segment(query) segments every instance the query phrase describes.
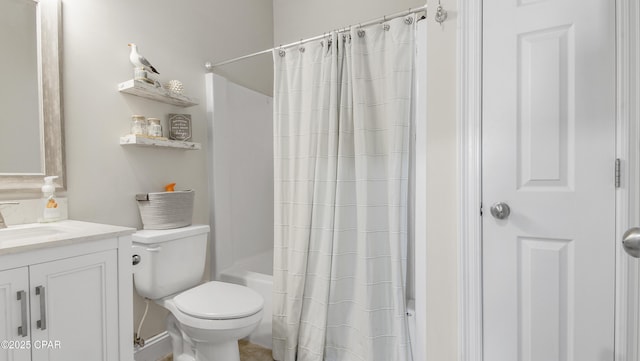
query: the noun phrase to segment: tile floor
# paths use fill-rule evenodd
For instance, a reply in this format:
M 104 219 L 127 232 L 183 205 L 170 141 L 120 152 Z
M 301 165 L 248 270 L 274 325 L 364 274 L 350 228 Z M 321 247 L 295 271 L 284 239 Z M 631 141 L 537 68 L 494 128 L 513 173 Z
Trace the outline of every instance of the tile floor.
M 244 340 L 239 340 L 240 353 L 240 357 L 241 361 L 273 361 L 271 350 L 258 345 L 256 345 Z
M 272 350 L 256 345 L 244 340 L 239 340 L 240 356 L 240 361 L 273 361 L 271 351 Z M 169 355 L 158 361 L 173 361 L 172 355 Z

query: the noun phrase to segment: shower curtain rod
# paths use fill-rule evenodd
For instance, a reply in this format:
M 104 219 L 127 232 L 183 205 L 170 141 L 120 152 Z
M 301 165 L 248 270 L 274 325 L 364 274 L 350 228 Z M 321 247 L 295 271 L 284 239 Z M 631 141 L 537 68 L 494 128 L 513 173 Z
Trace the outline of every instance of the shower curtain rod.
M 275 47 L 254 53 L 224 61 L 213 64 L 212 62 L 205 62 L 205 68 L 209 71 L 213 71 L 213 68 L 249 58 L 259 55 L 270 53 L 275 49 L 287 48 L 293 46 L 324 38 L 328 34 L 325 34 L 309 38 L 288 44 Z M 371 25 L 415 13 L 421 12 L 427 10 L 427 5 L 425 5 L 389 15 L 355 25 L 356 24 L 336 30 L 338 33 L 347 31 L 353 27 L 358 27 Z M 447 13 L 442 6 L 438 3 L 435 19 L 439 24 L 446 21 Z

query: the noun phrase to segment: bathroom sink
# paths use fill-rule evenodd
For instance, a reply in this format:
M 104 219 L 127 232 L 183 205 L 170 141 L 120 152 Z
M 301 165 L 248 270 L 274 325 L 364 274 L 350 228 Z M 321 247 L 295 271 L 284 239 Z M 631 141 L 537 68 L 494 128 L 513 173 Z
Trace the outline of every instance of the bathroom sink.
M 13 241 L 20 241 L 25 239 L 38 238 L 48 238 L 52 236 L 57 236 L 68 233 L 70 230 L 66 227 L 49 224 L 27 224 L 25 225 L 13 226 L 6 228 L 0 230 L 0 244 L 3 243 Z
M 57 235 L 61 233 L 68 233 L 59 227 L 52 226 L 48 225 L 29 225 L 30 227 L 19 226 L 0 229 L 0 242 L 6 241 L 17 240 L 24 238 L 43 237 Z

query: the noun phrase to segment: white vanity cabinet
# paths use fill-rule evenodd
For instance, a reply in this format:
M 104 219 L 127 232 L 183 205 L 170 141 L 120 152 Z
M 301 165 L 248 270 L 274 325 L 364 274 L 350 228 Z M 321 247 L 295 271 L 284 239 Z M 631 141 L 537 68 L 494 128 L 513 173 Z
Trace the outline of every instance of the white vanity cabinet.
M 131 247 L 130 234 L 135 230 L 121 227 L 113 227 L 111 233 L 79 237 L 72 239 L 59 236 L 58 241 L 40 242 L 30 249 L 14 252 L 3 250 L 0 244 L 0 361 L 133 361 Z M 93 224 L 75 221 L 76 226 L 87 226 Z

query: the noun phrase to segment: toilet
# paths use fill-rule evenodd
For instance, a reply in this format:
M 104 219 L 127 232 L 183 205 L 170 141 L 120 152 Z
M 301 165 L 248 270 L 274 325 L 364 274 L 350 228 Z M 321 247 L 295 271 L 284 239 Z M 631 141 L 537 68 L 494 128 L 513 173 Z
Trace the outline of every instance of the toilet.
M 170 311 L 167 320 L 167 330 L 171 338 L 174 361 L 239 361 L 238 340 L 247 336 L 257 327 L 262 318 L 264 301 L 261 295 L 247 287 L 229 283 L 213 281 L 200 284 L 205 267 L 208 225 L 193 225 L 187 227 L 165 230 L 141 230 L 132 235 L 134 259 L 139 255 L 139 262 L 133 266 L 135 288 L 140 295 L 151 300 Z

